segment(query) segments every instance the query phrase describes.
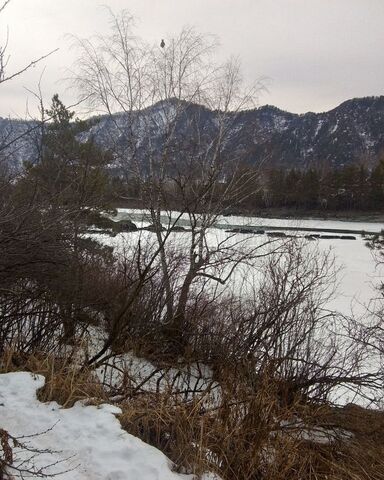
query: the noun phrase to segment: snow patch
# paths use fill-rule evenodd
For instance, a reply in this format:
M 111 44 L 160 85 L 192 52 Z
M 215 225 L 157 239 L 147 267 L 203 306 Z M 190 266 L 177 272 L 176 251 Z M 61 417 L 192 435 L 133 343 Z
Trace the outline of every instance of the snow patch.
M 11 435 L 16 437 L 43 433 L 28 439 L 29 446 L 41 450 L 51 450 L 52 453 L 45 452 L 33 458 L 28 466 L 37 469 L 59 462 L 48 470 L 50 474 L 65 472 L 57 478 L 68 480 L 192 480 L 192 475 L 183 475 L 172 472 L 170 460 L 161 452 L 124 431 L 115 415 L 121 412 L 119 408 L 111 405 L 87 406 L 79 402 L 69 409 L 63 409 L 56 402 L 42 403 L 36 398 L 36 391 L 44 385 L 44 377 L 23 372 L 0 374 L 0 427 L 6 430 Z M 23 459 L 23 452 L 14 447 L 15 464 Z

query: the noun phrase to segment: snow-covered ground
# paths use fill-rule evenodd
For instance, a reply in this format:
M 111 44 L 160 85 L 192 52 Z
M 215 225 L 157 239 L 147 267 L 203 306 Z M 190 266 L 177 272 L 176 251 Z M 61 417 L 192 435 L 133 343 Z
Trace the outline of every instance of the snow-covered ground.
M 31 473 L 24 476 L 28 478 L 40 478 L 44 475 L 60 474 L 62 480 L 153 480 L 192 479 L 192 475 L 183 475 L 173 472 L 171 463 L 164 454 L 123 430 L 116 415 L 120 413 L 120 409 L 110 405 L 89 406 L 79 403 L 68 409 L 63 409 L 56 402 L 42 403 L 37 399 L 36 391 L 44 385 L 44 377 L 22 372 L 0 375 L 0 405 L 1 427 L 28 447 L 29 451 L 14 445 L 10 439 L 9 444 L 13 449 L 14 464 Z M 307 242 L 308 249 L 315 248 L 325 252 L 331 249 L 339 268 L 337 293 L 327 306 L 347 315 L 352 311 L 362 315 L 366 312 L 365 306 L 377 296 L 376 288 L 382 273 L 377 267 L 371 252 L 366 246 L 364 238 L 358 234 L 356 241 L 327 239 Z M 311 228 L 331 228 L 381 231 L 382 224 L 362 222 L 344 222 L 308 221 L 305 226 Z M 154 239 L 153 233 L 144 231 L 119 234 L 114 239 L 100 235 L 104 242 L 114 245 L 117 251 L 137 242 L 139 238 L 150 241 Z M 138 381 L 151 375 L 156 368 L 148 362 L 128 355 L 115 361 L 130 363 L 122 366 L 133 372 Z M 186 377 L 196 388 L 210 380 L 210 372 L 203 366 L 198 365 L 191 371 L 180 371 L 180 384 L 184 385 Z M 232 242 L 242 241 L 247 248 L 256 247 L 265 240 L 265 236 L 236 234 L 231 237 Z M 220 220 L 231 225 L 264 225 L 252 219 L 240 217 L 235 218 L 227 217 Z M 224 229 L 212 228 L 209 232 L 209 244 L 214 245 L 229 236 Z M 170 240 L 175 247 L 188 243 L 189 232 L 171 233 Z M 138 221 L 140 212 L 120 211 L 119 218 L 130 216 L 141 227 L 151 222 L 144 218 Z M 260 219 L 264 224 L 280 226 L 294 226 L 294 220 Z M 148 388 L 158 388 L 160 376 L 160 371 L 154 375 Z M 172 369 L 169 373 L 169 379 L 174 379 L 176 370 Z M 98 372 L 106 381 L 105 376 L 111 372 Z M 112 378 L 109 383 L 119 382 L 120 378 Z M 166 387 L 168 379 L 166 374 L 162 381 Z M 207 475 L 204 480 L 213 479 L 212 475 Z
M 331 251 L 335 259 L 335 265 L 338 270 L 336 291 L 328 306 L 333 309 L 345 315 L 355 314 L 362 315 L 366 313 L 366 308 L 378 295 L 377 288 L 384 273 L 382 268 L 378 267 L 372 252 L 366 247 L 366 241 L 362 235 L 356 235 L 356 240 L 333 239 L 325 239 L 309 242 L 310 248 L 315 248 L 322 252 Z M 323 220 L 314 220 L 269 219 L 253 217 L 229 216 L 231 217 L 220 217 L 216 222 L 221 225 L 227 224 L 229 229 L 233 225 L 254 226 L 299 227 L 319 229 L 334 229 L 379 232 L 384 228 L 383 223 L 373 222 L 363 222 Z M 119 249 L 126 243 L 132 244 L 139 239 L 154 239 L 154 234 L 146 232 L 120 234 L 114 239 L 107 241 Z M 145 212 L 137 209 L 119 209 L 117 219 L 131 218 L 139 227 L 144 227 L 151 223 Z M 238 234 L 234 236 L 233 241 L 244 241 L 244 246 L 250 247 L 265 242 L 266 236 Z M 213 244 L 222 241 L 227 235 L 224 229 L 210 229 L 209 239 Z M 169 239 L 171 243 L 188 243 L 187 233 L 173 233 Z M 180 224 L 187 225 L 188 221 L 187 215 L 182 215 Z M 163 224 L 167 224 L 164 211 Z M 172 218 L 176 217 L 178 213 L 173 211 Z
M 352 315 L 364 323 L 369 321 L 368 307 L 373 308 L 372 302 L 379 297 L 378 287 L 383 278 L 384 270 L 383 266 L 378 267 L 371 251 L 366 247 L 366 239 L 361 235 L 356 235 L 356 240 L 339 239 L 330 239 L 308 240 L 300 238 L 297 243 L 303 245 L 308 253 L 330 254 L 335 263 L 334 268 L 337 272 L 335 290 L 333 296 L 328 299 L 324 307 L 348 317 Z M 211 228 L 208 232 L 207 239 L 210 249 L 227 240 L 227 246 L 240 242 L 237 247 L 241 249 L 264 249 L 272 245 L 260 246 L 264 243 L 269 243 L 270 238 L 265 235 L 241 234 L 228 234 L 225 228 Z M 263 277 L 263 259 L 258 263 L 239 268 L 231 278 L 228 288 L 246 298 L 248 290 Z M 114 246 L 117 254 L 138 244 L 139 238 L 143 249 L 146 243 L 156 242 L 156 236 L 151 232 L 142 230 L 136 232 L 122 233 L 113 238 L 106 236 L 99 236 L 103 241 Z M 381 231 L 383 225 L 376 223 L 369 223 L 339 222 L 315 221 L 306 225 L 313 228 L 361 229 L 367 231 Z M 167 240 L 168 248 L 178 250 L 189 247 L 190 241 L 190 232 L 172 232 Z M 131 218 L 139 227 L 148 225 L 149 219 L 143 216 L 143 212 L 122 210 L 119 214 L 119 218 Z M 234 218 L 226 217 L 223 221 L 229 218 L 229 224 L 257 225 L 252 218 Z M 357 400 L 351 397 L 348 392 L 337 391 L 337 402 L 344 403 Z M 295 221 L 282 220 L 275 219 L 276 226 L 293 226 Z M 371 359 L 364 364 L 368 371 L 372 362 L 375 367 L 377 360 Z M 339 333 L 343 332 L 343 324 L 339 322 L 334 327 Z M 273 239 L 272 249 L 279 242 L 286 242 L 284 239 Z M 163 378 L 162 384 L 167 386 L 167 377 Z M 261 219 L 271 225 L 272 220 Z M 129 356 L 120 360 L 131 361 Z M 154 367 L 142 371 L 153 371 Z M 171 379 L 174 372 L 170 372 Z M 332 285 L 329 290 L 334 290 Z M 298 233 L 299 237 L 304 235 Z
M 192 475 L 182 475 L 172 472 L 171 463 L 163 453 L 122 430 L 121 426 L 115 415 L 120 413 L 120 409 L 110 405 L 88 406 L 78 403 L 70 409 L 63 409 L 56 402 L 42 403 L 36 398 L 36 391 L 44 385 L 44 377 L 23 372 L 0 375 L 0 407 L 1 427 L 14 437 L 25 437 L 18 440 L 27 445 L 31 452 L 13 446 L 13 441 L 8 442 L 13 449 L 14 465 L 32 473 L 25 473 L 23 478 L 40 478 L 61 473 L 58 478 L 65 480 L 170 480 L 193 479 Z M 215 478 L 207 475 L 206 480 Z

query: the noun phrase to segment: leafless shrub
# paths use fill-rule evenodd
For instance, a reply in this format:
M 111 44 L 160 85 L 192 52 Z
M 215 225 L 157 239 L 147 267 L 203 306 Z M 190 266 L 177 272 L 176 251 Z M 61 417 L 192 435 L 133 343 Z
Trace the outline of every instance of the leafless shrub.
M 282 407 L 276 394 L 278 387 L 266 376 L 256 392 L 251 395 L 242 378 L 228 378 L 228 390 L 224 389 L 222 402 L 214 408 L 205 408 L 201 398 L 189 402 L 168 392 L 142 395 L 122 404 L 123 413 L 120 417 L 121 424 L 131 433 L 162 450 L 173 460 L 178 471 L 201 474 L 207 471 L 215 472 L 223 479 L 249 480 L 254 479 L 288 479 L 313 478 L 338 480 L 350 478 L 383 479 L 382 442 L 373 442 L 368 435 L 355 436 L 356 420 L 346 412 L 345 419 L 349 419 L 348 424 L 336 416 L 325 416 L 321 408 L 313 404 L 303 405 L 300 397 L 290 406 Z M 236 392 L 230 386 L 231 382 L 236 384 Z M 343 430 L 348 425 L 349 430 Z
M 0 442 L 1 446 L 0 461 L 0 478 L 5 480 L 19 478 L 23 480 L 30 477 L 37 478 L 54 478 L 69 473 L 72 469 L 63 469 L 62 464 L 68 459 L 56 460 L 53 458 L 51 463 L 48 463 L 43 466 L 36 466 L 36 460 L 42 456 L 46 457 L 53 456 L 59 452 L 52 449 L 41 449 L 33 446 L 33 441 L 41 436 L 46 434 L 54 428 L 54 426 L 46 431 L 26 436 L 14 436 L 4 429 L 0 429 Z

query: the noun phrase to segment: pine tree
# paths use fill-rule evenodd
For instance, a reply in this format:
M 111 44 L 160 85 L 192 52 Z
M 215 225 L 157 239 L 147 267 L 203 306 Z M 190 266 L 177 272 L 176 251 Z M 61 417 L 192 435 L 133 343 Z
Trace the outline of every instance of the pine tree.
M 379 162 L 377 166 L 372 170 L 369 181 L 369 185 L 370 189 L 369 196 L 371 208 L 378 209 L 384 207 L 384 157 Z
M 54 95 L 50 109 L 46 110 L 46 114 L 52 119 L 45 129 L 42 141 L 42 149 L 41 162 L 29 168 L 26 180 L 27 184 L 34 184 L 36 194 L 52 208 L 65 209 L 71 217 L 86 218 L 88 213 L 108 209 L 110 197 L 109 177 L 107 167 L 111 160 L 111 156 L 100 149 L 92 139 L 85 141 L 80 141 L 79 136 L 87 127 L 86 123 L 74 119 L 74 112 L 69 111 L 60 100 L 58 95 Z
M 303 206 L 307 208 L 315 208 L 319 205 L 320 189 L 320 179 L 319 172 L 312 168 L 303 173 L 301 184 L 301 197 Z

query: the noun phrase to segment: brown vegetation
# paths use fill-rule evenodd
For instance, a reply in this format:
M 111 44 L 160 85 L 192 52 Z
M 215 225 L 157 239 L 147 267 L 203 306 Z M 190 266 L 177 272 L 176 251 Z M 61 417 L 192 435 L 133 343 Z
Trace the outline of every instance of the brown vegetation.
M 381 422 L 381 414 L 363 411 L 357 421 L 351 409 L 334 410 L 334 394 L 342 386 L 372 401 L 383 395 L 381 371 L 363 369 L 367 349 L 380 349 L 380 323 L 372 331 L 325 308 L 336 274 L 330 255 L 322 255 L 295 239 L 279 238 L 249 245 L 234 234 L 212 239 L 212 230 L 219 215 L 253 196 L 256 173 L 243 168 L 241 158 L 232 158 L 225 148 L 229 121 L 254 98 L 249 90 L 243 91 L 239 66 L 233 61 L 219 68 L 211 62 L 212 46 L 206 39 L 187 28 L 162 51 L 151 50 L 130 34 L 131 20 L 126 16 L 113 18 L 114 31 L 99 50 L 88 41 L 81 41 L 82 55 L 77 83 L 94 108 L 102 106 L 109 114 L 117 107 L 130 114 L 139 109 L 146 141 L 141 145 L 134 130 L 113 152 L 122 167 L 121 183 L 133 181 L 139 197 L 146 206 L 152 227 L 119 236 L 128 240 L 115 251 L 92 238 L 88 230 L 109 209 L 112 180 L 108 174 L 109 155 L 102 153 L 92 141 L 79 142 L 80 123 L 75 121 L 56 95 L 47 113 L 52 120 L 46 127 L 38 164 L 26 166 L 20 178 L 13 178 L 5 168 L 0 177 L 0 350 L 3 372 L 21 368 L 46 375 L 46 385 L 39 395 L 42 401 L 55 400 L 68 408 L 78 400 L 114 402 L 122 407 L 121 424 L 130 432 L 164 451 L 174 461 L 176 469 L 200 474 L 210 469 L 226 480 L 331 479 L 383 479 L 383 437 L 361 427 L 362 418 Z M 204 115 L 204 104 L 223 112 L 213 136 L 208 138 L 194 116 L 190 117 L 181 143 L 175 142 L 174 131 L 187 116 L 189 99 L 201 102 L 194 115 Z M 173 98 L 173 111 L 161 111 L 164 133 L 162 145 L 155 150 L 149 140 L 153 118 L 146 118 L 142 107 L 153 101 Z M 177 232 L 184 241 L 175 240 L 175 228 L 182 215 L 190 222 L 189 232 Z M 2 439 L 7 460 L 8 435 L 3 433 Z M 229 288 L 236 274 L 239 289 Z M 132 359 L 139 363 L 139 373 L 129 364 Z

